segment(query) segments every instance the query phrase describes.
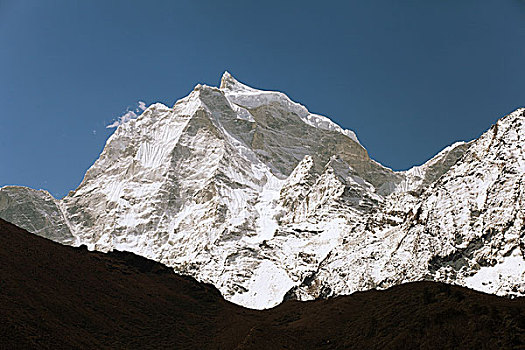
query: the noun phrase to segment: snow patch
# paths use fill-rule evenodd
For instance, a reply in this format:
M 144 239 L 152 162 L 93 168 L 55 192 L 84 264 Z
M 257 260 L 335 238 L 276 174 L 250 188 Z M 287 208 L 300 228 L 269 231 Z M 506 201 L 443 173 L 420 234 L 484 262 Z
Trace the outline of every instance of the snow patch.
M 255 271 L 251 279 L 250 288 L 248 292 L 241 294 L 237 294 L 232 297 L 231 301 L 240 305 L 246 305 L 251 308 L 260 309 L 270 308 L 279 304 L 288 290 L 296 284 L 292 281 L 285 270 L 269 260 L 263 260 Z
M 519 253 L 519 249 L 515 249 L 512 255 L 505 257 L 502 262 L 493 266 L 481 267 L 480 269 L 475 275 L 465 278 L 465 286 L 476 290 L 499 295 L 505 295 L 507 291 L 502 290 L 502 281 L 514 281 L 515 284 L 523 283 L 525 279 L 525 261 Z

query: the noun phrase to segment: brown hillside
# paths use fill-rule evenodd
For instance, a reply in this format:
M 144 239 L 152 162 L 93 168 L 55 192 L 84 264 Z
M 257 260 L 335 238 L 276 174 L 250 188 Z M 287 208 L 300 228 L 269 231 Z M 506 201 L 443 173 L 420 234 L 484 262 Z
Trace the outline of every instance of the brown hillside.
M 273 309 L 262 311 L 246 309 L 227 302 L 213 286 L 197 282 L 192 278 L 177 275 L 163 265 L 129 253 L 117 252 L 106 254 L 61 245 L 29 233 L 0 219 L 0 349 L 34 348 L 53 349 L 89 348 L 256 349 L 525 349 L 525 299 L 511 300 L 481 293 L 459 287 L 430 282 L 409 283 L 383 291 L 362 292 L 347 296 L 309 302 L 288 301 Z

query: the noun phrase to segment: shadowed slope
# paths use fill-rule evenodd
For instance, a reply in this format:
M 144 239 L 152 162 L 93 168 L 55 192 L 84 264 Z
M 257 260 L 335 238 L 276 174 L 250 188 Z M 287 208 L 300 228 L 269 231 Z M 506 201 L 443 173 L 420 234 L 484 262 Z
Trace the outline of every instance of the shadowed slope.
M 217 289 L 210 285 L 199 283 L 192 278 L 175 275 L 172 270 L 160 264 L 130 253 L 114 252 L 107 254 L 87 251 L 83 248 L 66 247 L 26 232 L 0 219 L 0 345 L 15 347 L 69 348 L 76 347 L 175 347 L 192 344 L 197 348 L 209 348 L 216 344 L 231 348 L 233 344 L 217 343 L 218 336 L 227 334 L 226 339 L 237 340 L 241 335 L 230 334 L 230 323 L 224 318 L 233 319 L 230 313 L 242 309 L 223 300 Z M 235 324 L 234 330 L 242 334 L 247 325 Z M 235 315 L 236 320 L 242 318 L 242 311 Z
M 525 347 L 525 299 L 511 300 L 475 292 L 467 289 L 431 282 L 412 283 L 394 287 L 388 290 L 362 292 L 347 296 L 311 302 L 288 301 L 273 309 L 262 311 L 245 309 L 225 301 L 213 286 L 197 282 L 192 278 L 177 275 L 163 265 L 129 253 L 115 252 L 106 254 L 63 246 L 29 233 L 0 219 L 0 348 L 162 348 L 229 349 L 268 349 L 289 348 L 358 349 L 409 348 L 438 349 L 447 348 L 509 349 Z

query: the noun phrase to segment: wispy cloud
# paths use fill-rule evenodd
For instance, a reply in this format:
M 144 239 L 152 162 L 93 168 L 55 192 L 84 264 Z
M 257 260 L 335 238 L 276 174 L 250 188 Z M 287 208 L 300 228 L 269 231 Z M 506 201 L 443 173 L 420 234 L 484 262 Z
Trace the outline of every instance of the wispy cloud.
M 106 126 L 106 128 L 115 128 L 129 121 L 129 120 L 137 118 L 138 115 L 133 111 L 127 111 L 126 113 L 119 117 L 112 123 Z
M 140 113 L 146 109 L 146 104 L 142 101 L 138 101 L 136 106 L 133 110 L 128 107 L 128 108 L 124 114 L 119 117 L 113 122 L 110 124 L 105 127 L 107 128 L 115 128 L 133 119 L 137 118 L 140 114 Z

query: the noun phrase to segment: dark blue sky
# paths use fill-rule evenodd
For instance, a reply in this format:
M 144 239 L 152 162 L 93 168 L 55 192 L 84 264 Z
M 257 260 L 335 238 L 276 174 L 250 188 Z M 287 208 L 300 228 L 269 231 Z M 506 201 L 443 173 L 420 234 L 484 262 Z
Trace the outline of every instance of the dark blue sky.
M 140 100 L 148 104 L 159 101 L 169 105 L 188 94 L 197 82 L 217 86 L 223 70 L 227 70 L 240 80 L 255 87 L 282 91 L 314 112 L 328 116 L 344 127 L 352 129 L 373 158 L 394 169 L 405 169 L 425 161 L 451 142 L 476 138 L 501 116 L 525 104 L 525 0 L 343 1 L 77 1 L 48 1 L 0 0 L 0 185 L 15 184 L 47 189 L 59 198 L 79 184 L 86 170 L 98 156 L 112 131 L 104 127 Z

